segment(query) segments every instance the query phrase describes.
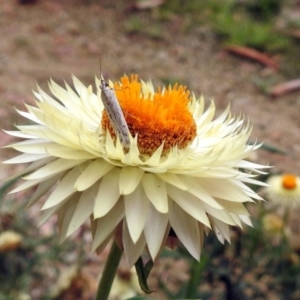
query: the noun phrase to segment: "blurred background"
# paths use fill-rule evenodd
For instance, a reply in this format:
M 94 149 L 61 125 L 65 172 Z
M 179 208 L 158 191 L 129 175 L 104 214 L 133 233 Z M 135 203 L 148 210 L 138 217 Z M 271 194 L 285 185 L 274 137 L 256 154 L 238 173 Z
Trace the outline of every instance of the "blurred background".
M 252 142 L 265 142 L 264 146 L 251 161 L 274 166 L 271 172 L 299 174 L 300 160 L 300 2 L 296 0 L 192 0 L 188 1 L 178 0 L 111 1 L 105 0 L 14 0 L 0 2 L 0 106 L 1 128 L 12 131 L 15 124 L 25 124 L 14 109 L 24 110 L 24 103 L 34 103 L 32 90 L 36 90 L 36 83 L 48 92 L 47 82 L 50 78 L 62 85 L 66 82 L 72 85 L 72 74 L 95 89 L 95 76 L 99 76 L 99 55 L 105 79 L 116 81 L 124 74 L 136 73 L 144 80 L 151 79 L 156 87 L 176 83 L 184 84 L 198 96 L 204 95 L 208 106 L 211 98 L 215 99 L 218 115 L 230 104 L 232 114 L 246 118 L 253 126 Z M 300 278 L 297 206 L 293 210 L 260 203 L 248 207 L 253 216 L 254 229 L 232 230 L 232 245 L 221 245 L 212 234 L 206 238 L 201 262 L 197 263 L 188 257 L 183 248 L 174 253 L 166 250 L 150 276 L 150 287 L 157 292 L 146 297 L 158 299 L 300 299 Z M 98 257 L 91 252 L 89 230 L 84 227 L 61 245 L 57 243 L 55 218 L 37 229 L 39 207 L 25 211 L 27 195 L 21 194 L 5 196 L 14 183 L 4 181 L 22 166 L 1 166 L 0 211 L 0 300 L 31 299 L 92 299 L 107 252 Z M 123 299 L 141 293 L 134 282 L 136 276 L 123 265 L 119 273 L 119 282 L 115 286 L 115 299 Z M 13 151 L 6 149 L 0 152 L 1 162 L 13 156 Z M 1 147 L 12 142 L 11 137 L 1 132 Z

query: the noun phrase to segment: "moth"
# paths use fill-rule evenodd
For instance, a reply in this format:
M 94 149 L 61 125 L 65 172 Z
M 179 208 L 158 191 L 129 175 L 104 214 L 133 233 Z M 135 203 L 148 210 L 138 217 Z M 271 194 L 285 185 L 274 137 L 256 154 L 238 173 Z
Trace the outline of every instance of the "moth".
M 110 121 L 116 136 L 119 136 L 120 142 L 124 148 L 129 149 L 130 145 L 129 130 L 122 110 L 115 94 L 114 89 L 109 86 L 109 85 L 104 79 L 100 72 L 100 81 L 101 97 L 104 107 L 107 112 Z

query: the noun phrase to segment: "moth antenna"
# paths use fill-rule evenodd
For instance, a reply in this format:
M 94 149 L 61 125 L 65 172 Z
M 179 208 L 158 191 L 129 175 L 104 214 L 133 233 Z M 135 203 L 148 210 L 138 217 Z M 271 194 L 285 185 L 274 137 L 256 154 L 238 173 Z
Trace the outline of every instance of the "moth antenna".
M 99 54 L 99 66 L 100 76 L 100 80 L 103 79 L 102 74 L 101 58 L 100 52 Z

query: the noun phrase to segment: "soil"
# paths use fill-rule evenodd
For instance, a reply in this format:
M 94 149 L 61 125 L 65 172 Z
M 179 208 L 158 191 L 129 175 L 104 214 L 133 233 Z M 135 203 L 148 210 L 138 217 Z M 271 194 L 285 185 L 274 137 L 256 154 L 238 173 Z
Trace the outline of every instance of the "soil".
M 223 51 L 223 47 L 210 27 L 205 25 L 194 27 L 187 31 L 181 30 L 181 18 L 175 15 L 165 23 L 160 24 L 161 28 L 160 36 L 156 38 L 143 33 L 126 33 L 126 22 L 134 15 L 138 16 L 144 12 L 130 10 L 128 5 L 118 1 L 92 1 L 88 4 L 81 1 L 40 0 L 33 4 L 21 5 L 15 1 L 0 1 L 0 106 L 1 128 L 12 131 L 14 124 L 24 124 L 24 120 L 17 113 L 15 109 L 25 110 L 24 103 L 34 103 L 32 90 L 36 90 L 36 82 L 48 92 L 47 81 L 50 77 L 61 85 L 65 81 L 71 84 L 72 73 L 87 85 L 95 83 L 94 77 L 99 75 L 99 53 L 102 61 L 102 71 L 105 77 L 114 81 L 124 74 L 136 73 L 144 80 L 151 79 L 155 86 L 162 86 L 168 81 L 183 83 L 197 95 L 203 94 L 207 101 L 207 107 L 212 97 L 216 104 L 218 116 L 230 103 L 232 114 L 250 121 L 253 125 L 252 141 L 257 141 L 272 145 L 286 152 L 286 155 L 272 153 L 265 150 L 259 150 L 255 159 L 258 163 L 274 165 L 272 172 L 281 172 L 298 173 L 300 165 L 300 120 L 299 116 L 300 106 L 300 92 L 274 99 L 263 93 L 255 84 L 258 79 L 263 81 L 274 77 L 278 82 L 286 80 L 281 72 L 270 69 L 257 63 L 229 55 Z M 13 170 L 10 166 L 1 169 L 0 178 L 2 182 Z M 12 151 L 5 149 L 0 152 L 0 161 L 12 157 Z M 2 146 L 11 143 L 11 138 L 1 131 L 0 136 Z

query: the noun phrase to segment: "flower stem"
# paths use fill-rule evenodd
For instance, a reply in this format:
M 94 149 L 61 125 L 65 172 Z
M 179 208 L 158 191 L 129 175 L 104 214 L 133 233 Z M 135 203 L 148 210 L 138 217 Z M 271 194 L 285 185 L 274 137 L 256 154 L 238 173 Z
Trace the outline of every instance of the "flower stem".
M 107 259 L 98 287 L 97 293 L 95 299 L 96 300 L 107 300 L 109 296 L 112 284 L 114 280 L 116 273 L 122 254 L 122 252 L 118 246 L 114 241 L 111 247 L 110 252 Z

